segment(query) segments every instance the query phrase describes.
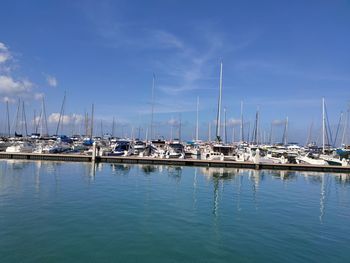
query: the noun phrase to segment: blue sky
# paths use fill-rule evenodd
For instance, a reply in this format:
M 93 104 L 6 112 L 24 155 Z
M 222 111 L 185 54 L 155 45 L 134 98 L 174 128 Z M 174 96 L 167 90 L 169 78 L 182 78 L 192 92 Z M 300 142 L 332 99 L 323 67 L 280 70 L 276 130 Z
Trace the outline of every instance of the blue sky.
M 150 121 L 152 74 L 156 74 L 155 105 L 155 121 L 157 125 L 157 133 L 170 137 L 170 123 L 176 123 L 181 115 L 184 138 L 193 138 L 196 112 L 196 97 L 200 96 L 200 138 L 207 138 L 209 121 L 213 123 L 213 135 L 218 93 L 220 61 L 223 60 L 223 106 L 227 108 L 227 118 L 230 125 L 229 132 L 234 126 L 238 140 L 238 121 L 240 113 L 240 100 L 244 101 L 245 119 L 252 122 L 258 106 L 261 116 L 261 130 L 269 131 L 270 123 L 274 120 L 276 141 L 280 139 L 281 120 L 289 117 L 289 138 L 304 143 L 310 124 L 314 120 L 314 138 L 318 136 L 317 130 L 321 119 L 321 98 L 325 96 L 331 123 L 336 124 L 341 110 L 345 111 L 350 99 L 350 2 L 345 0 L 311 1 L 130 1 L 10 1 L 3 0 L 0 9 L 0 61 L 1 129 L 5 129 L 5 100 L 9 99 L 12 119 L 15 111 L 17 97 L 25 100 L 28 118 L 32 118 L 34 108 L 40 112 L 39 97 L 45 93 L 50 129 L 53 133 L 57 115 L 51 115 L 59 112 L 64 92 L 67 91 L 66 115 L 75 114 L 75 119 L 67 116 L 66 133 L 72 122 L 79 122 L 85 111 L 95 103 L 97 124 L 102 119 L 105 132 L 109 129 L 114 115 L 119 121 L 117 132 L 130 133 L 131 127 L 143 126 L 143 134 Z

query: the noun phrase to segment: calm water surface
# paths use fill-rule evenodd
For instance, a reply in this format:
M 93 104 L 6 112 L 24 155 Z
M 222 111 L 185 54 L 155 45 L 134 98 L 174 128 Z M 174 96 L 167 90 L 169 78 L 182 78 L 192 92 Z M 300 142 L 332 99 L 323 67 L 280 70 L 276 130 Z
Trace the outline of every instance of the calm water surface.
M 0 161 L 0 262 L 214 262 L 350 262 L 350 175 L 313 173 L 239 170 L 235 169 L 103 164 L 48 162 Z

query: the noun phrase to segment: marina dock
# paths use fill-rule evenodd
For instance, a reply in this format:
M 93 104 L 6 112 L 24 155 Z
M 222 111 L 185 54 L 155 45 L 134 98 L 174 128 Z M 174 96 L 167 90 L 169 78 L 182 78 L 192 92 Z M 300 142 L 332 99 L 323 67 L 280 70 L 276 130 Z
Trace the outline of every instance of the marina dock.
M 62 154 L 49 154 L 27 153 L 14 153 L 0 152 L 0 159 L 36 160 L 55 161 L 86 162 L 118 163 L 140 164 L 161 165 L 195 166 L 208 167 L 217 167 L 236 168 L 264 170 L 281 170 L 302 171 L 325 172 L 350 173 L 350 166 L 315 165 L 299 164 L 268 164 L 248 162 L 226 161 L 207 160 L 189 159 L 166 159 L 147 157 L 138 157 L 130 156 L 126 157 L 108 156 L 96 156 L 94 161 L 92 155 Z

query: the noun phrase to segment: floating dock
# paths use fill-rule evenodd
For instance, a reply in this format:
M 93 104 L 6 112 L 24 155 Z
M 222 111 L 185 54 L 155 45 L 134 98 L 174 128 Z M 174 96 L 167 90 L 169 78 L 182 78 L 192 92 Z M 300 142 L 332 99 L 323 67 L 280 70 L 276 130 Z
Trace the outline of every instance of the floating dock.
M 309 171 L 322 172 L 350 173 L 350 166 L 325 166 L 301 164 L 267 164 L 248 162 L 223 161 L 188 159 L 165 159 L 146 157 L 142 157 L 130 156 L 126 157 L 108 156 L 95 156 L 95 162 L 110 163 L 120 163 L 139 164 L 162 165 L 194 166 L 209 167 L 218 167 L 256 169 L 273 170 Z M 14 153 L 0 152 L 0 159 L 36 160 L 57 161 L 87 162 L 93 162 L 93 157 L 88 155 L 70 154 L 49 154 L 27 153 Z

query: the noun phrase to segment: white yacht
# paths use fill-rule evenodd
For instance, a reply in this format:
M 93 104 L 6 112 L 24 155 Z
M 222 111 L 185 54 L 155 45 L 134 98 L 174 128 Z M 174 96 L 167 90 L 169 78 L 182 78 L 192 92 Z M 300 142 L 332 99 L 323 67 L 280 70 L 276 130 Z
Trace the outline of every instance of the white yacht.
M 308 153 L 304 156 L 302 156 L 300 155 L 296 157 L 296 162 L 299 164 L 303 164 L 320 165 L 328 165 L 328 162 L 322 159 L 317 158 L 312 155 L 309 153 Z
M 33 152 L 34 148 L 32 144 L 31 144 L 27 142 L 19 141 L 6 148 L 6 152 L 13 153 L 29 153 Z

